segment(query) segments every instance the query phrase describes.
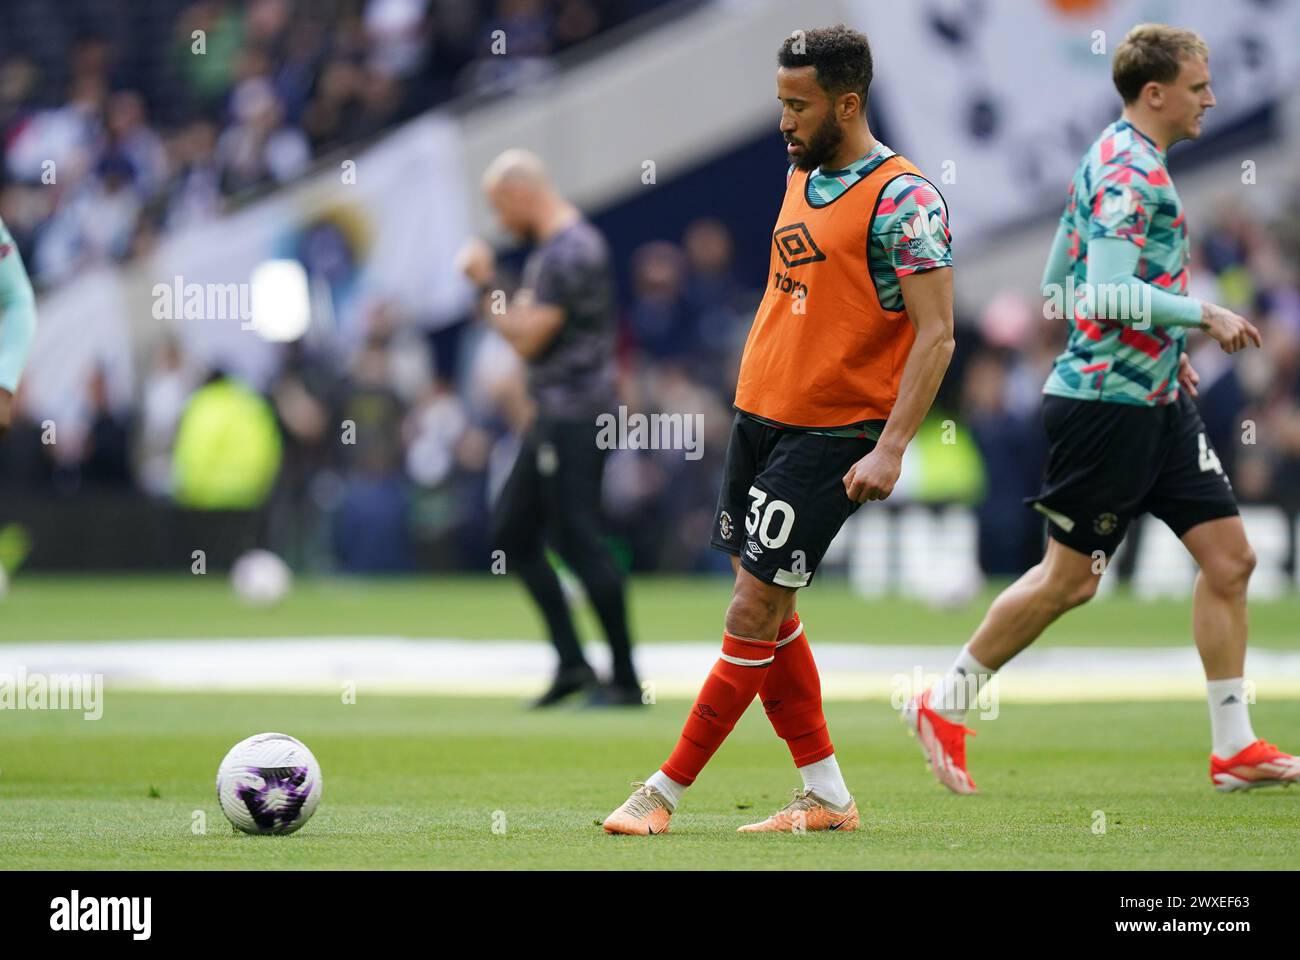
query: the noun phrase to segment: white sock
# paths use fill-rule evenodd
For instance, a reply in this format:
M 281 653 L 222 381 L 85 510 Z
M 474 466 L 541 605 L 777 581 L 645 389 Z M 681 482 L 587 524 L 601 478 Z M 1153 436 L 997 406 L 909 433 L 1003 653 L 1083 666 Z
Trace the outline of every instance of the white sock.
M 687 786 L 672 779 L 660 770 L 656 770 L 645 782 L 647 786 L 652 787 L 666 799 L 670 813 L 674 810 L 680 802 Z
M 1243 678 L 1207 681 L 1207 687 L 1212 733 L 1213 753 L 1221 759 L 1229 759 L 1257 739 L 1250 722 L 1248 705 L 1246 701 Z
M 825 758 L 798 768 L 806 789 L 812 792 L 819 798 L 842 810 L 848 807 L 852 799 L 844 780 L 834 754 Z
M 961 650 L 947 674 L 931 688 L 930 706 L 945 719 L 955 723 L 962 723 L 970 706 L 974 705 L 980 692 L 996 673 L 995 669 L 984 666 L 969 653 L 969 643 Z

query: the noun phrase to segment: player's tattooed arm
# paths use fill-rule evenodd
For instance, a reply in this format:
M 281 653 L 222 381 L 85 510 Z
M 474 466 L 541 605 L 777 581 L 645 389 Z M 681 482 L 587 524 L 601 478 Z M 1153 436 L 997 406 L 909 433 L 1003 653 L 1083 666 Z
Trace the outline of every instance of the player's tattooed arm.
M 1247 320 L 1228 309 L 1208 302 L 1203 302 L 1202 307 L 1200 327 L 1219 344 L 1222 350 L 1227 353 L 1234 353 L 1252 344 L 1257 347 L 1262 347 L 1262 340 L 1258 329 Z
M 554 304 L 538 303 L 532 290 L 524 289 L 517 292 L 503 310 L 488 307 L 483 313 L 501 335 L 526 359 L 534 358 L 551 342 L 564 324 L 565 316 L 563 308 Z M 481 299 L 497 292 L 491 289 L 495 274 L 495 259 L 490 247 L 481 239 L 473 238 L 463 246 L 456 259 L 456 266 L 479 290 Z
M 847 495 L 857 502 L 887 498 L 892 492 L 900 475 L 903 452 L 920 427 L 932 404 L 952 356 L 954 348 L 952 269 L 946 267 L 902 276 L 899 282 L 908 315 L 917 333 L 903 370 L 897 399 L 882 434 L 872 451 L 854 465 L 843 479 Z

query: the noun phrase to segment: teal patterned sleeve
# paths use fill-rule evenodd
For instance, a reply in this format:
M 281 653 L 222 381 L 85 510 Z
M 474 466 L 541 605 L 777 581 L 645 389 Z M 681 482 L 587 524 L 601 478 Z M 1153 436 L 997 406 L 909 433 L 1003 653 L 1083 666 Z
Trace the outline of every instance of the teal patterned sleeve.
M 1058 225 L 1045 267 L 1041 283 L 1045 296 L 1049 287 L 1055 285 L 1064 286 L 1070 273 L 1071 265 L 1071 251 L 1072 238 L 1069 224 L 1063 220 Z
M 902 309 L 903 301 L 899 280 L 914 274 L 952 266 L 951 235 L 946 204 L 934 186 L 922 177 L 905 173 L 891 181 L 882 192 L 876 206 L 870 236 L 869 265 L 882 305 L 887 309 Z
M 35 299 L 32 287 L 18 250 L 4 224 L 0 221 L 0 388 L 12 393 L 16 390 L 29 354 L 36 327 Z

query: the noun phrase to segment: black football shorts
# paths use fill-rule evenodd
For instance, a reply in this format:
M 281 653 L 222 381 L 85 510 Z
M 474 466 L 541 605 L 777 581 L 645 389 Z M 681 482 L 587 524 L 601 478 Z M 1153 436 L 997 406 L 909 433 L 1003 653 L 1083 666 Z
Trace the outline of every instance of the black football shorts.
M 1238 510 L 1232 487 L 1208 438 L 1203 422 L 1193 401 L 1184 391 L 1174 403 L 1152 407 L 1044 395 L 1042 409 L 1043 420 L 1050 445 L 1042 492 L 1024 502 L 1045 515 L 1050 537 L 1082 553 L 1101 551 L 1109 557 L 1119 545 L 1132 518 L 1147 511 L 1162 521 L 1179 537 L 1204 521 L 1236 515 Z
M 740 412 L 735 419 L 725 458 L 724 475 L 715 515 L 711 544 L 715 548 L 739 557 L 743 568 L 765 582 L 793 588 L 807 586 L 839 529 L 860 505 L 847 497 L 842 479 L 854 464 L 873 449 L 875 441 L 862 437 L 831 436 L 772 426 Z

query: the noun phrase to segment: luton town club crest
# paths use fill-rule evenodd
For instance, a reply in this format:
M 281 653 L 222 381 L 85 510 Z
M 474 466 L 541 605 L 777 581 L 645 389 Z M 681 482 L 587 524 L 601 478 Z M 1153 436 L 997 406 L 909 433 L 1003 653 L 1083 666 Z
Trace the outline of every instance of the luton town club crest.
M 1113 513 L 1108 512 L 1098 515 L 1094 523 L 1094 529 L 1097 534 L 1103 536 L 1108 535 L 1114 531 L 1118 524 L 1118 517 Z

